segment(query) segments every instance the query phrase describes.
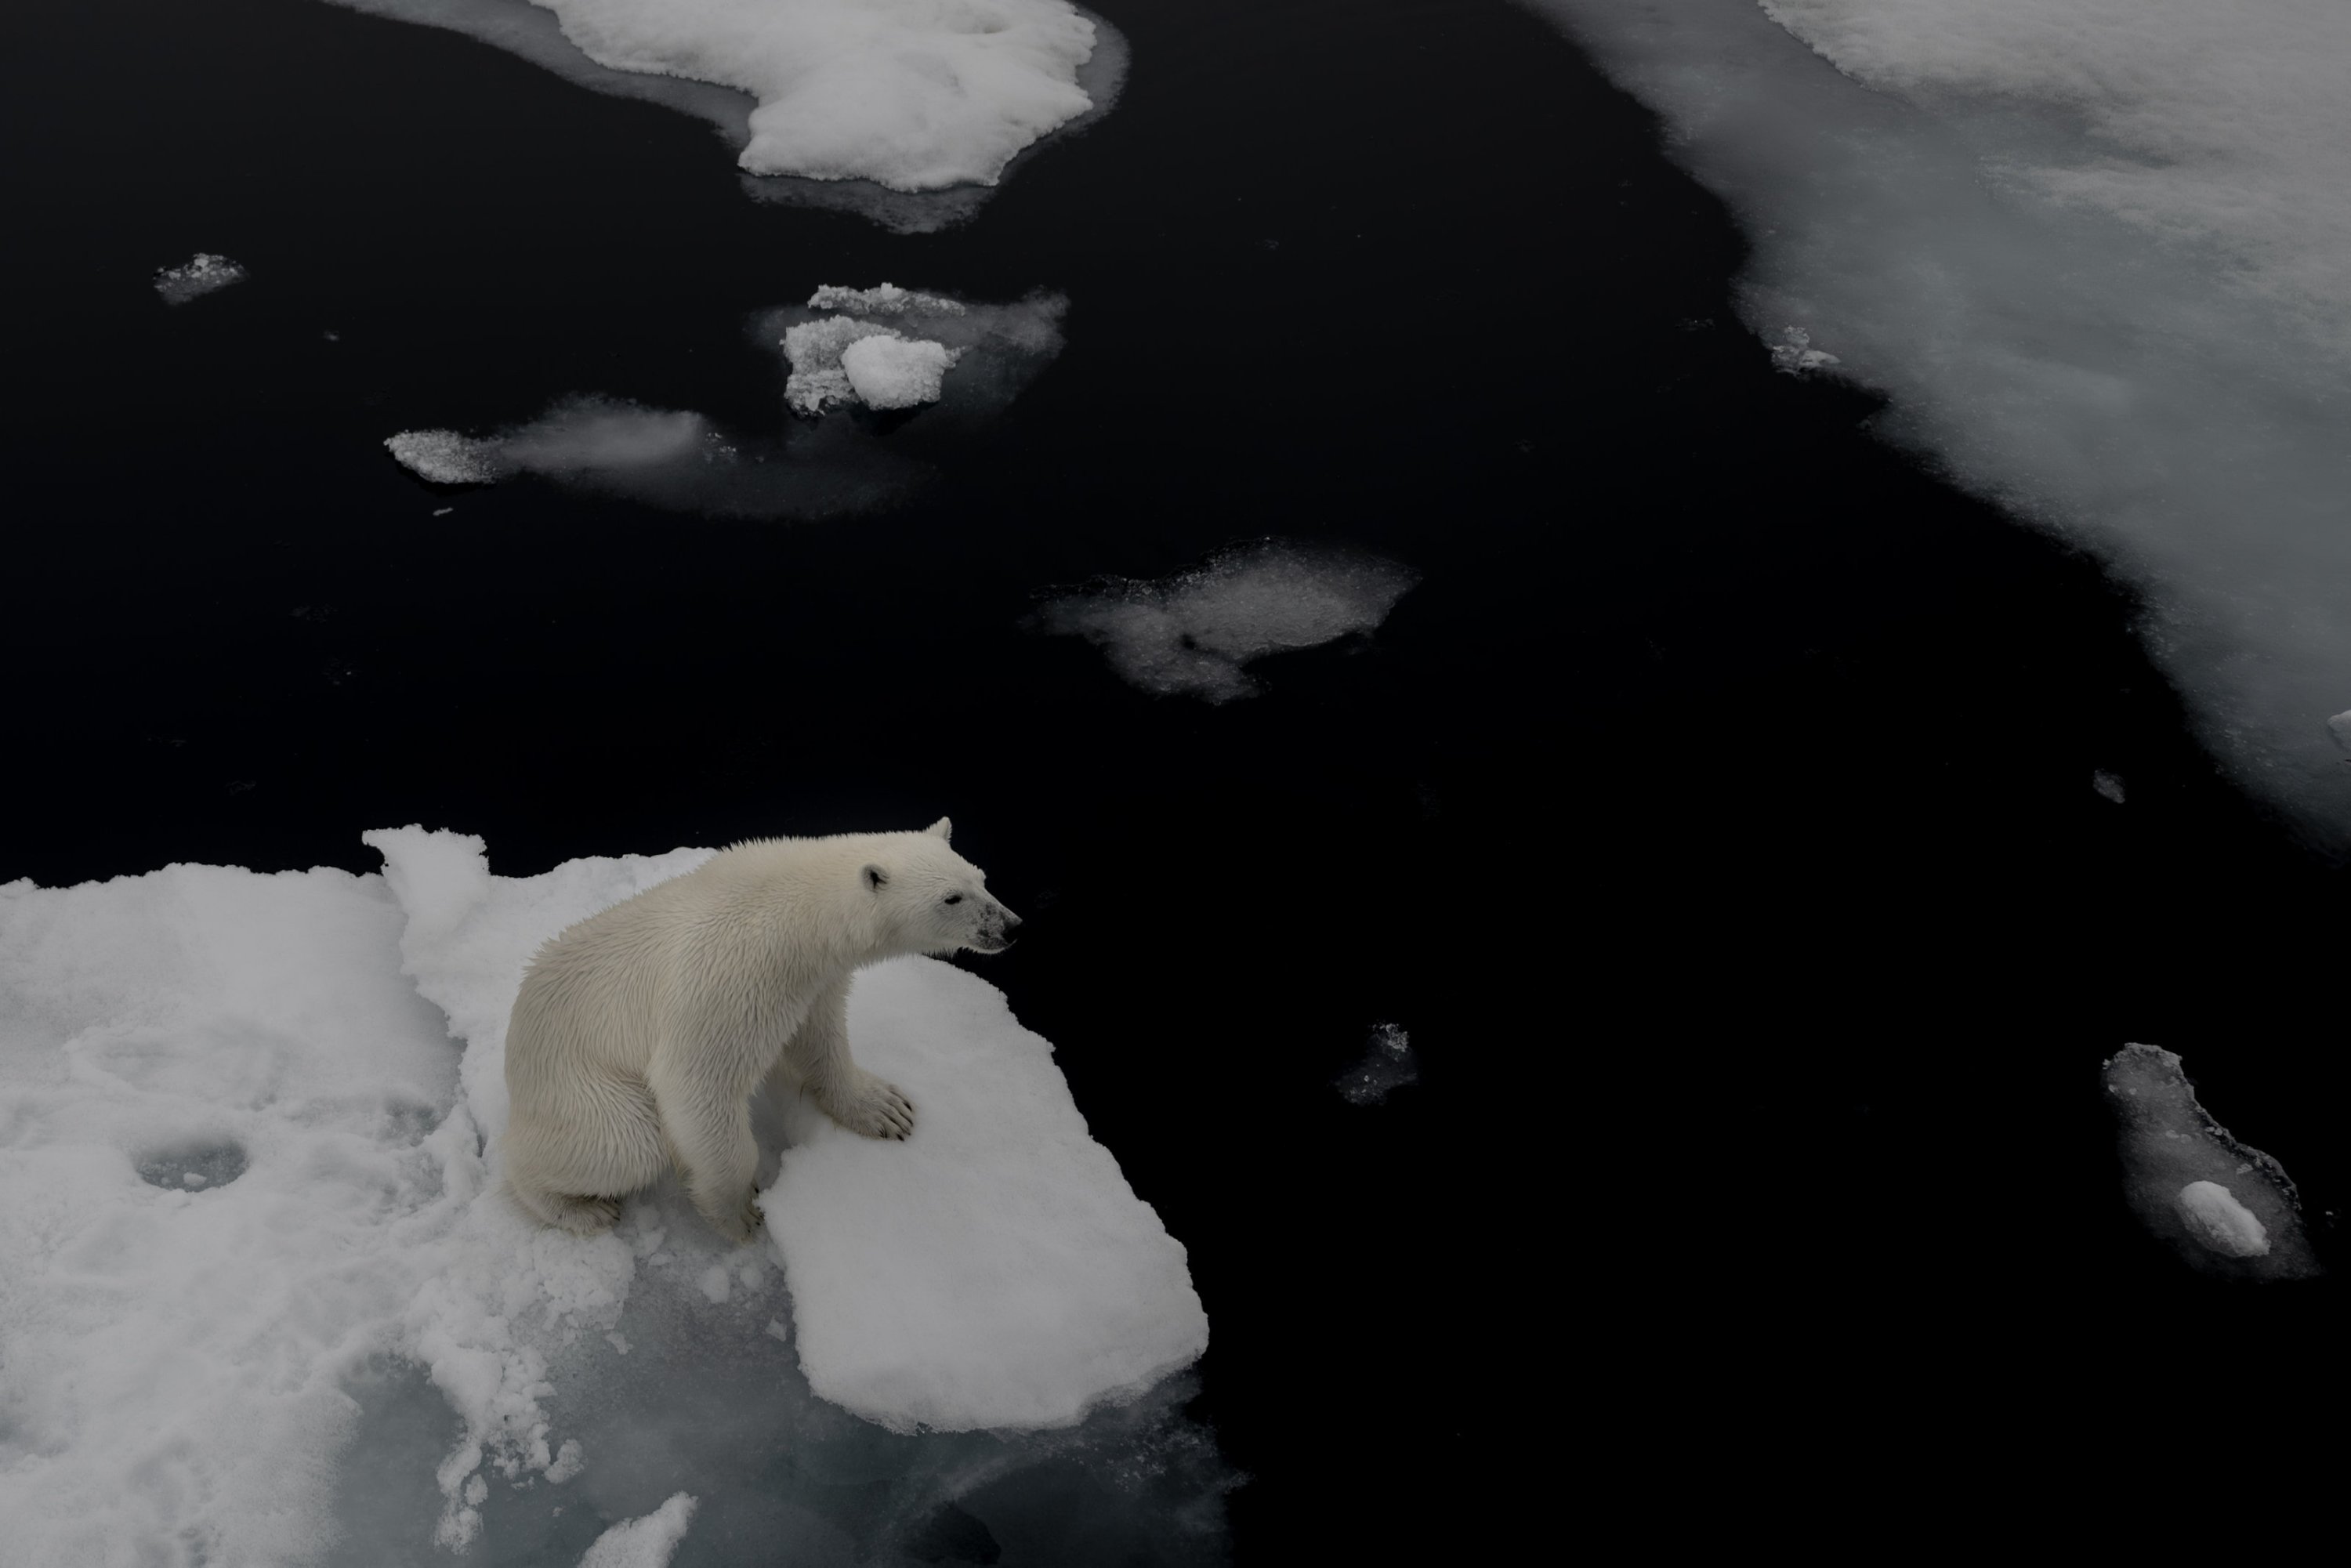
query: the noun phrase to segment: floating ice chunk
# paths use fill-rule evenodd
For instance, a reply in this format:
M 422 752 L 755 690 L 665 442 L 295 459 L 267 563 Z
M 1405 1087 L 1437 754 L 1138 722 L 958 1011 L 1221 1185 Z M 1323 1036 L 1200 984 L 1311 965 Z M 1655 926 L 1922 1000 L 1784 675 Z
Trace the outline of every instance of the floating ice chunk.
M 580 1568 L 666 1568 L 693 1520 L 698 1500 L 689 1493 L 677 1492 L 653 1513 L 608 1528 L 580 1560 Z
M 1799 377 L 1840 363 L 1836 356 L 1811 347 L 1809 331 L 1790 325 L 1784 329 L 1781 339 L 1769 349 L 1775 371 Z
M 746 117 L 723 103 L 680 98 L 676 103 L 725 125 L 745 142 L 738 162 L 749 173 L 832 180 L 861 178 L 903 193 L 966 183 L 992 184 L 1019 152 L 1094 107 L 1078 77 L 1097 49 L 1097 25 L 1063 0 L 535 0 L 555 16 L 569 47 L 608 71 L 709 83 L 747 93 L 758 101 Z M 344 0 L 359 8 L 458 30 L 515 51 L 600 89 L 665 97 L 585 68 L 502 0 Z
M 870 407 L 886 411 L 905 409 L 938 401 L 945 374 L 960 354 L 935 341 L 905 340 L 877 335 L 860 338 L 841 351 L 841 367 L 856 396 Z
M 246 279 L 246 268 L 225 256 L 201 252 L 184 264 L 159 270 L 153 280 L 155 288 L 168 305 L 179 306 Z
M 802 1100 L 784 1109 L 791 1145 L 762 1202 L 787 1275 L 801 1366 L 819 1395 L 892 1430 L 1025 1429 L 1071 1425 L 1096 1404 L 1135 1395 L 1196 1358 L 1207 1343 L 1207 1321 L 1188 1276 L 1185 1251 L 1131 1189 L 1109 1152 L 1091 1138 L 1045 1040 L 1019 1026 L 998 989 L 951 965 L 913 957 L 862 971 L 850 998 L 850 1030 L 860 1063 L 902 1088 L 919 1108 L 916 1130 L 905 1142 L 885 1144 L 848 1132 Z
M 779 342 L 792 368 L 786 385 L 786 402 L 795 413 L 812 417 L 822 414 L 831 405 L 861 402 L 842 361 L 849 348 L 869 338 L 894 338 L 898 336 L 891 328 L 841 315 L 792 326 L 786 329 Z
M 1418 580 L 1412 569 L 1381 558 L 1307 548 L 1270 539 L 1221 552 L 1203 567 L 1158 580 L 1108 580 L 1082 592 L 1054 597 L 1044 604 L 1036 622 L 1046 632 L 1081 636 L 1103 648 L 1115 670 L 1132 684 L 1156 694 L 1194 695 L 1217 704 L 1255 695 L 1260 688 L 1244 666 L 1272 653 L 1317 646 L 1348 635 L 1372 632 Z
M 2117 775 L 2105 770 L 2095 770 L 2092 777 L 2092 786 L 2095 793 L 2116 804 L 2125 804 L 2126 795 L 2123 782 Z
M 2328 727 L 2337 745 L 2346 751 L 2351 751 L 2351 710 L 2331 716 L 2327 722 Z
M 2126 1198 L 2144 1225 L 2193 1266 L 2207 1272 L 2253 1280 L 2297 1279 L 2322 1271 L 2301 1228 L 2298 1194 L 2280 1164 L 2269 1155 L 2238 1142 L 2201 1107 L 2176 1054 L 2146 1044 L 2130 1044 L 2104 1065 L 2108 1103 L 2117 1120 Z
M 1128 1186 L 1110 1154 L 1089 1137 L 1045 1041 L 1019 1027 L 993 987 L 935 959 L 902 959 L 862 971 L 851 993 L 850 1034 L 860 1063 L 903 1087 L 921 1111 L 915 1134 L 887 1145 L 850 1134 L 801 1101 L 778 1108 L 790 1145 L 763 1201 L 787 1279 L 801 1367 L 817 1394 L 893 1431 L 1044 1428 L 1076 1422 L 1096 1405 L 1138 1393 L 1200 1354 L 1207 1327 L 1180 1247 Z M 502 1061 L 507 1013 L 530 954 L 569 924 L 701 863 L 710 852 L 684 849 L 657 859 L 580 860 L 527 880 L 491 877 L 479 839 L 411 828 L 366 835 L 386 857 L 386 879 L 413 915 L 400 942 L 404 969 L 467 1042 L 463 1082 L 492 1145 L 506 1119 Z M 522 1344 L 458 1402 L 475 1447 L 507 1431 L 525 1433 L 523 1462 L 543 1468 L 545 1434 L 530 1403 L 534 1365 Z M 709 1254 L 676 1260 L 681 1291 L 713 1306 L 732 1303 L 738 1281 L 757 1302 L 765 1277 Z M 577 1253 L 578 1239 L 541 1229 L 539 1272 Z M 603 1301 L 583 1282 L 566 1297 L 583 1331 Z M 670 1251 L 656 1233 L 638 1239 L 648 1264 Z M 598 1241 L 628 1251 L 618 1232 Z M 453 1302 L 440 1315 L 467 1322 Z
M 497 460 L 497 442 L 468 438 L 454 431 L 436 429 L 402 432 L 387 438 L 383 444 L 402 465 L 431 483 L 448 485 L 494 483 L 509 470 Z
M 1039 296 L 1007 306 L 976 305 L 884 283 L 868 290 L 828 284 L 815 290 L 805 308 L 775 312 L 763 319 L 764 329 L 774 332 L 791 368 L 786 387 L 786 402 L 795 413 L 815 418 L 832 406 L 864 404 L 897 410 L 950 397 L 974 413 L 989 412 L 1009 400 L 1061 347 L 1060 321 L 1067 302 L 1056 296 Z M 955 382 L 966 390 L 956 398 L 945 380 L 948 369 L 958 367 Z M 864 396 L 857 380 L 862 374 L 880 399 Z M 846 359 L 854 350 L 862 369 L 853 373 Z
M 1409 1047 L 1409 1037 L 1399 1025 L 1385 1022 L 1374 1029 L 1365 1055 L 1362 1061 L 1337 1081 L 1338 1092 L 1353 1104 L 1366 1105 L 1382 1103 L 1395 1089 L 1418 1082 L 1417 1065 Z
M 2266 1231 L 2261 1222 L 2224 1186 L 2207 1178 L 2189 1183 L 2180 1190 L 2177 1200 L 2190 1234 L 2198 1242 L 2227 1257 L 2242 1258 L 2263 1256 L 2270 1250 Z

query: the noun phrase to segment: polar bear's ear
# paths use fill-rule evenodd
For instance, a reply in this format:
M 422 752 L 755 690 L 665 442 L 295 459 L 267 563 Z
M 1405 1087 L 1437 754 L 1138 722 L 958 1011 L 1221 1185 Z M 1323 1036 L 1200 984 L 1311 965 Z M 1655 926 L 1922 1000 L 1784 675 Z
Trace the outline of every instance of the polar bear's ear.
M 869 863 L 862 867 L 861 874 L 863 883 L 869 891 L 878 891 L 889 882 L 889 875 L 880 864 Z
M 943 816 L 925 831 L 928 833 L 940 838 L 944 841 L 951 841 L 951 819 Z

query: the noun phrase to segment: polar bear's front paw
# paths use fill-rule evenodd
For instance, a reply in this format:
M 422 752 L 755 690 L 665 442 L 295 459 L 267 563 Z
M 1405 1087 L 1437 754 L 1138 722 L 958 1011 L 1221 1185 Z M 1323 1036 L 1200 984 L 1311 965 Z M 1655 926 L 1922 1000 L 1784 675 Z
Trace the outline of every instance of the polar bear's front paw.
M 766 1222 L 758 1190 L 755 1185 L 746 1192 L 737 1208 L 731 1212 L 723 1211 L 707 1215 L 713 1227 L 735 1245 L 745 1245 L 754 1241 L 764 1228 Z
M 912 1133 L 915 1115 L 910 1101 L 893 1085 L 862 1071 L 849 1087 L 820 1101 L 823 1110 L 844 1127 L 869 1137 L 903 1140 Z

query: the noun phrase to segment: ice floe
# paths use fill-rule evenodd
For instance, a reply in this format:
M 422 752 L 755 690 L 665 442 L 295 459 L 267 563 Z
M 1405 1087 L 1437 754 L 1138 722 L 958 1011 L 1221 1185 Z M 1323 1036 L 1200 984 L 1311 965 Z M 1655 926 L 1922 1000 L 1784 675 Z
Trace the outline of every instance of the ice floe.
M 844 207 L 904 232 L 935 229 L 968 216 L 986 188 L 1041 138 L 1079 126 L 1110 107 L 1124 78 L 1125 49 L 1113 28 L 1062 0 L 336 0 L 351 8 L 459 32 L 517 54 L 591 89 L 657 101 L 709 120 L 734 145 L 750 193 L 759 198 Z
M 2104 1075 L 2109 1107 L 2116 1120 L 2126 1199 L 2145 1227 L 2199 1270 L 2233 1278 L 2271 1281 L 2313 1276 L 2321 1270 L 2303 1229 L 2298 1193 L 2279 1161 L 2234 1139 L 2199 1102 L 2176 1053 L 2135 1042 L 2106 1061 Z
M 1155 580 L 1112 579 L 1046 600 L 1034 621 L 1046 632 L 1080 636 L 1102 648 L 1114 669 L 1133 685 L 1155 694 L 1194 695 L 1216 705 L 1255 695 L 1262 688 L 1246 666 L 1274 653 L 1313 647 L 1376 629 L 1419 579 L 1410 568 L 1382 558 L 1268 539 L 1222 551 L 1201 567 Z
M 1667 120 L 1666 151 L 1733 205 L 1755 247 L 1740 286 L 1742 314 L 1760 332 L 1788 323 L 1836 344 L 1837 373 L 1884 392 L 1892 402 L 1873 427 L 1969 487 L 2102 554 L 2145 599 L 2142 635 L 2183 694 L 2200 737 L 2239 781 L 2331 851 L 2351 847 L 2351 778 L 2319 732 L 2351 664 L 2351 620 L 2338 585 L 2351 579 L 2351 460 L 2340 413 L 2351 388 L 2351 95 L 2341 90 L 2341 61 L 2351 53 L 2351 8 L 2305 0 L 2251 0 L 2220 8 L 2199 0 L 1527 0 L 1590 47 L 1604 68 Z
M 479 841 L 412 829 L 368 835 L 386 859 L 381 876 L 188 866 L 70 889 L 0 886 L 0 1405 L 9 1412 L 0 1508 L 26 1562 L 403 1563 L 484 1540 L 538 1542 L 571 1562 L 607 1527 L 632 1519 L 610 1551 L 665 1552 L 700 1509 L 890 1563 L 950 1498 L 977 1499 L 1042 1465 L 1094 1489 L 1098 1511 L 1149 1493 L 1136 1529 L 1215 1528 L 1214 1500 L 1231 1481 L 1164 1379 L 1200 1354 L 1207 1325 L 1182 1251 L 1086 1132 L 1045 1042 L 1018 1027 L 996 990 L 943 963 L 902 960 L 861 978 L 850 1024 L 861 1056 L 917 1096 L 925 1120 L 891 1165 L 788 1105 L 762 1113 L 787 1147 L 768 1195 L 772 1243 L 728 1249 L 665 1186 L 632 1199 L 614 1232 L 585 1240 L 527 1222 L 496 1186 L 506 1009 L 534 946 L 592 909 L 696 865 L 707 852 L 572 862 L 533 878 L 492 876 Z M 642 1444 L 682 1444 L 732 1421 L 758 1442 L 789 1444 L 799 1490 L 759 1482 L 765 1448 L 664 1491 Z M 341 1482 L 353 1453 L 383 1476 L 421 1462 L 423 1511 L 347 1528 L 344 1513 L 380 1489 Z M 840 1515 L 830 1464 L 899 1479 L 887 1499 Z M 440 1419 L 380 1420 L 384 1386 L 438 1406 Z M 1123 1493 L 1094 1464 L 1130 1467 L 1143 1492 Z
M 168 305 L 179 306 L 245 280 L 247 275 L 244 267 L 224 256 L 201 252 L 185 263 L 159 270 L 153 280 L 155 290 Z

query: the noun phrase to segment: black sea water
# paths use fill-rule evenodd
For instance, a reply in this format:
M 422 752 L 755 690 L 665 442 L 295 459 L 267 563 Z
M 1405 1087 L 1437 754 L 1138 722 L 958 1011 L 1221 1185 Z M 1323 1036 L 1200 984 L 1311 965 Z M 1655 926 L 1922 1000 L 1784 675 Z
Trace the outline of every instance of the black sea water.
M 0 873 L 53 886 L 189 862 L 374 870 L 360 831 L 412 821 L 483 834 L 497 872 L 763 834 L 916 826 L 944 813 L 1028 932 L 985 972 L 1058 1055 L 1090 1128 L 1187 1249 L 1213 1333 L 1179 1420 L 1207 1531 L 1175 1545 L 1079 1466 L 1073 1560 L 1475 1560 L 1569 1546 L 1598 1502 L 1707 1491 L 1745 1520 L 1781 1518 L 1795 1478 L 1825 1471 L 1895 1498 L 1989 1462 L 1967 1432 L 2011 1423 L 2011 1493 L 2053 1486 L 2061 1440 L 2119 1453 L 2143 1415 L 2222 1397 L 2147 1372 L 2185 1346 L 2259 1343 L 2305 1383 L 2319 1376 L 2334 1286 L 2234 1292 L 2184 1275 L 2124 1208 L 2097 1065 L 2130 1039 L 2179 1051 L 2213 1112 L 2295 1174 L 2320 1236 L 2341 1193 L 2341 873 L 2307 855 L 2199 754 L 2101 568 L 1952 491 L 1871 439 L 1863 393 L 1779 374 L 1729 301 L 1743 246 L 1724 211 L 1665 160 L 1654 123 L 1533 16 L 1470 0 L 1102 0 L 1134 56 L 1115 110 L 1026 162 L 969 223 L 925 235 L 747 198 L 707 126 L 649 105 L 598 97 L 472 41 L 296 0 L 101 0 L 20 19 L 8 49 L 10 402 L 10 801 Z M 538 484 L 435 491 L 383 452 L 402 429 L 496 430 L 591 393 L 779 431 L 782 369 L 744 326 L 825 286 L 887 281 L 991 302 L 1062 294 L 1066 347 L 981 434 L 924 449 L 926 483 L 878 511 L 799 520 L 712 518 Z M 1260 662 L 1259 695 L 1217 705 L 1134 689 L 1086 643 L 1039 632 L 1039 603 L 1099 577 L 1158 578 L 1263 537 L 1393 559 L 1419 579 L 1372 635 Z M 350 1517 L 388 1541 L 446 1438 L 388 1370 L 373 1407 L 416 1426 L 413 1473 L 348 1485 Z M 1337 1090 L 1383 1025 L 1408 1032 L 1419 1078 L 1372 1104 Z M 1019 1560 L 968 1514 L 892 1539 L 923 1561 Z M 246 281 L 169 308 L 149 280 L 200 251 L 234 257 Z M 758 1530 L 718 1510 L 676 1563 L 768 1562 Z M 2258 1421 L 2276 1382 L 2223 1401 Z

